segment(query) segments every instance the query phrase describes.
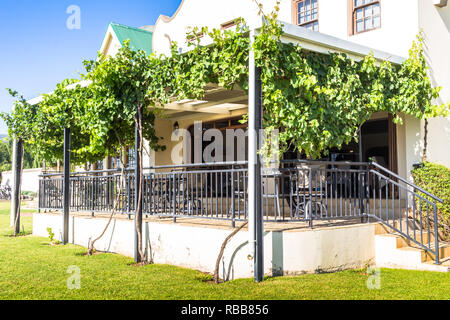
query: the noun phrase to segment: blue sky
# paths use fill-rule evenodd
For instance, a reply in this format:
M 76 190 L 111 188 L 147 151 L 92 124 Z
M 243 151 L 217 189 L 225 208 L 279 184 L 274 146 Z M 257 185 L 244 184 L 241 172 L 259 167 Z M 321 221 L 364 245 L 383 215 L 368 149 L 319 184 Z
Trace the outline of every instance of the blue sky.
M 83 71 L 82 61 L 88 59 L 94 59 L 100 47 L 109 22 L 115 22 L 136 27 L 147 25 L 153 25 L 161 13 L 172 17 L 182 0 L 130 0 L 124 1 L 108 0 L 69 0 L 1 0 L 0 5 L 0 20 L 1 40 L 0 51 L 0 112 L 10 112 L 13 102 L 5 88 L 11 88 L 20 92 L 28 99 L 35 97 L 42 93 L 51 92 L 55 84 L 67 78 L 77 77 L 77 73 Z M 81 29 L 68 30 L 66 23 L 70 16 L 67 12 L 67 8 L 72 5 L 80 7 L 81 19 Z M 0 125 L 0 133 L 8 132 L 5 125 L 1 120 Z

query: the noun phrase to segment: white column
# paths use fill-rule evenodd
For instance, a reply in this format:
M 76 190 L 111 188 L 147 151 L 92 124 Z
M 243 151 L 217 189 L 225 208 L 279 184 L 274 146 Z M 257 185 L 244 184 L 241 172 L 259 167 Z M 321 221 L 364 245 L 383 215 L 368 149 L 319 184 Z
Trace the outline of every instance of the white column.
M 249 231 L 250 237 L 249 242 L 254 263 L 254 271 L 255 281 L 259 282 L 263 281 L 264 274 L 263 251 L 263 238 L 264 228 L 263 224 L 262 201 L 261 162 L 259 158 L 258 151 L 259 131 L 262 125 L 262 111 L 260 71 L 255 68 L 255 56 L 252 48 L 255 36 L 255 32 L 251 31 L 250 36 L 251 42 L 251 46 L 249 58 L 249 151 L 249 161 L 248 165 L 249 171 L 249 202 L 249 210 L 248 214 L 249 220 Z
M 254 183 L 256 175 L 255 166 L 257 162 L 257 142 L 256 121 L 255 116 L 256 112 L 255 107 L 255 84 L 256 80 L 255 75 L 255 57 L 253 48 L 251 48 L 249 55 L 249 78 L 248 89 L 249 87 L 248 96 L 248 111 L 249 109 L 248 120 L 249 143 L 248 150 L 248 179 L 249 183 L 248 194 L 248 210 L 249 242 L 250 254 L 255 260 L 256 250 L 256 194 L 256 189 Z M 250 39 L 251 47 L 253 46 L 255 34 L 253 29 L 250 33 Z

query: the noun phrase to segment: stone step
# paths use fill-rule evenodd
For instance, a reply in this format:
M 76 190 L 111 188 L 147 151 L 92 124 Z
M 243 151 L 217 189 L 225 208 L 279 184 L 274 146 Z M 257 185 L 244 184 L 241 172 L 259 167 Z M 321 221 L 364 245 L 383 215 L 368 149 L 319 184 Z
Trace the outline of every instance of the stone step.
M 375 235 L 375 244 L 376 264 L 381 267 L 388 267 L 410 269 L 418 270 L 441 271 L 445 272 L 449 271 L 448 264 L 450 264 L 447 259 L 450 259 L 450 243 L 440 243 L 439 253 L 440 255 L 440 265 L 434 265 L 435 258 L 433 254 L 415 244 L 409 245 L 405 239 L 399 235 L 390 233 L 385 233 Z M 432 243 L 432 249 L 434 244 Z

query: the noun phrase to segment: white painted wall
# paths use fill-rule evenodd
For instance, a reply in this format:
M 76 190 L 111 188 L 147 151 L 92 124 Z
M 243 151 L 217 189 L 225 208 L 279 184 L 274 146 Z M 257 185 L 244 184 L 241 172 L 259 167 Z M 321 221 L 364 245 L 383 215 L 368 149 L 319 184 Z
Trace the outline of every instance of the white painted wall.
M 429 0 L 419 1 L 419 18 L 420 26 L 424 32 L 424 37 L 426 58 L 430 68 L 430 75 L 434 86 L 441 86 L 442 90 L 440 94 L 440 98 L 435 101 L 437 104 L 450 103 L 450 58 L 449 54 L 450 50 L 450 3 L 445 7 L 440 8 L 433 5 L 433 1 Z M 450 117 L 445 118 L 429 119 L 428 139 L 429 143 L 427 156 L 429 161 L 439 163 L 450 167 Z M 423 120 L 422 122 L 422 137 L 423 135 Z
M 381 0 L 381 28 L 356 35 L 349 35 L 348 30 L 348 0 L 319 0 L 319 32 L 324 33 L 350 41 L 376 49 L 398 55 L 406 57 L 414 39 L 419 30 L 418 23 L 418 0 Z
M 180 6 L 178 11 L 171 18 L 163 16 L 158 20 L 155 26 L 155 31 L 153 39 L 153 50 L 158 54 L 164 54 L 168 55 L 170 52 L 170 41 L 177 42 L 179 47 L 186 49 L 186 33 L 190 27 L 197 27 L 220 28 L 221 24 L 234 20 L 240 17 L 244 18 L 247 23 L 252 24 L 258 19 L 258 8 L 253 0 L 230 0 L 226 1 L 212 0 L 184 0 Z M 291 21 L 291 0 L 281 0 L 280 20 Z M 261 0 L 265 11 L 270 12 L 276 3 L 276 0 Z
M 418 19 L 418 0 L 396 0 L 382 1 L 381 5 L 382 17 L 382 28 L 356 35 L 348 35 L 348 0 L 319 0 L 319 32 L 401 56 L 407 56 L 412 43 L 419 29 Z M 184 0 L 177 13 L 172 17 L 161 17 L 156 24 L 153 45 L 155 52 L 166 54 L 170 53 L 169 39 L 178 43 L 179 47 L 185 48 L 186 33 L 189 27 L 199 27 L 206 26 L 210 28 L 220 28 L 221 24 L 242 16 L 250 24 L 257 19 L 257 8 L 253 0 L 230 0 L 226 1 L 212 0 Z M 288 23 L 292 23 L 292 0 L 281 0 L 279 20 Z M 273 10 L 276 0 L 261 0 L 265 13 Z
M 39 177 L 42 173 L 42 169 L 24 169 L 23 171 L 22 184 L 22 188 L 21 186 L 22 191 L 30 191 L 38 193 L 39 189 Z M 14 180 L 12 170 L 7 172 L 2 172 L 2 178 L 1 185 L 5 186 L 7 185 L 12 187 Z
M 264 238 L 264 262 L 266 275 L 288 275 L 329 271 L 336 271 L 352 268 L 362 268 L 375 261 L 375 224 L 360 225 L 310 230 L 292 231 L 266 232 Z M 175 265 L 210 273 L 214 272 L 216 260 L 222 244 L 226 237 L 232 232 L 231 228 L 191 225 L 177 223 L 153 222 L 144 222 L 143 231 L 143 242 L 149 255 L 151 254 L 155 263 Z M 248 231 L 243 230 L 230 241 L 224 254 L 224 261 L 220 268 L 220 276 L 232 279 L 253 277 L 253 261 L 248 259 Z M 114 219 L 104 237 L 95 244 L 97 250 L 122 254 L 130 257 L 134 256 L 134 220 Z M 75 244 L 87 247 L 89 240 L 97 237 L 106 225 L 108 219 L 71 216 L 69 242 Z M 33 219 L 33 236 L 48 237 L 47 228 L 51 227 L 57 240 L 61 240 L 62 226 L 62 216 L 54 214 L 34 214 Z
M 110 24 L 107 30 L 107 32 L 103 41 L 100 51 L 103 55 L 108 56 L 115 56 L 118 52 L 122 45 L 121 43 L 117 37 L 113 29 Z

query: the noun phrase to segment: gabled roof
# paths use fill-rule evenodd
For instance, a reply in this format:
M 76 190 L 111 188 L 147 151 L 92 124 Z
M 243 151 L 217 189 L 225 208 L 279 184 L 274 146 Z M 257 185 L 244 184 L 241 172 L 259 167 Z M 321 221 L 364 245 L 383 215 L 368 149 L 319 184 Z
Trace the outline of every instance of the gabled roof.
M 124 41 L 130 40 L 130 48 L 134 50 L 144 50 L 149 56 L 152 52 L 152 41 L 153 33 L 149 31 L 137 28 L 135 28 L 115 23 L 110 23 L 110 25 L 116 35 L 118 39 L 123 46 Z

